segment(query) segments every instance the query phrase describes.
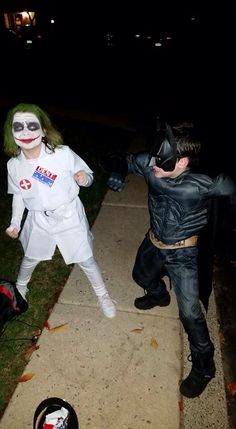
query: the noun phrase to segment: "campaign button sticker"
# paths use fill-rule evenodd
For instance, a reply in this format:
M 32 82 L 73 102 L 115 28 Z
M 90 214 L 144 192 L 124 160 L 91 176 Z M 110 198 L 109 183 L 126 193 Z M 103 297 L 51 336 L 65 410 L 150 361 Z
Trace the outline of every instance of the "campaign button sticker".
M 29 190 L 31 187 L 31 182 L 27 179 L 22 179 L 19 183 L 20 188 L 24 190 Z
M 53 185 L 57 177 L 57 174 L 53 173 L 47 169 L 43 167 L 39 166 L 37 166 L 32 176 L 35 179 L 41 182 L 41 183 L 50 187 Z

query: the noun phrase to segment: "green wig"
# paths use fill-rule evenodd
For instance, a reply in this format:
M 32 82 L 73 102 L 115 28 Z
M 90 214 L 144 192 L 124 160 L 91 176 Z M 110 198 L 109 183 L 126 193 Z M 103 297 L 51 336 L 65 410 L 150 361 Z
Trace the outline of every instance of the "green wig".
M 20 149 L 15 142 L 12 131 L 12 127 L 14 115 L 19 112 L 24 113 L 31 113 L 35 115 L 38 119 L 46 135 L 42 140 L 47 147 L 54 153 L 55 147 L 63 144 L 63 138 L 60 132 L 53 126 L 50 118 L 48 114 L 42 109 L 38 106 L 34 104 L 30 104 L 20 103 L 10 110 L 7 115 L 6 120 L 4 124 L 4 150 L 7 155 L 12 156 L 16 156 L 20 153 Z

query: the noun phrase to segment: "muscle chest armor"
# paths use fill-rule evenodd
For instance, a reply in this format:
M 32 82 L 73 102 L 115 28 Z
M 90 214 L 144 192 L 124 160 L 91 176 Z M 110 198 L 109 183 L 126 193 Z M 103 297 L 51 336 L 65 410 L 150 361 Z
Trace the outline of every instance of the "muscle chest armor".
M 214 179 L 206 175 L 193 173 L 189 170 L 187 170 L 179 176 L 175 178 L 156 178 L 149 165 L 149 161 L 148 154 L 130 154 L 127 159 L 129 172 L 134 174 L 143 175 L 147 183 L 149 191 L 148 196 L 148 203 L 150 215 L 150 226 L 155 236 L 166 244 L 170 244 L 187 238 L 193 235 L 197 235 L 202 228 L 208 223 L 208 203 L 210 198 L 224 195 L 228 196 L 235 192 L 235 186 L 230 179 L 221 175 Z

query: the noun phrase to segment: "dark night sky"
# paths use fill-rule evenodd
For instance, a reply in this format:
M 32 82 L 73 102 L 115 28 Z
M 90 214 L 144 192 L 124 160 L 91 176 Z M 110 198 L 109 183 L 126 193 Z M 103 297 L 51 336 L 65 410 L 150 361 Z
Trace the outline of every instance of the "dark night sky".
M 148 0 L 132 3 L 128 1 L 93 2 L 70 0 L 63 2 L 51 0 L 14 0 L 15 5 L 31 4 L 37 7 L 43 17 L 56 17 L 55 34 L 46 38 L 43 50 L 21 53 L 15 56 L 8 52 L 8 59 L 2 68 L 1 97 L 11 98 L 16 97 L 18 101 L 35 102 L 39 104 L 60 105 L 109 114 L 129 115 L 147 120 L 157 114 L 178 119 L 187 119 L 196 118 L 209 133 L 210 139 L 214 145 L 217 140 L 219 149 L 225 159 L 227 155 L 221 143 L 231 141 L 235 133 L 233 128 L 235 121 L 233 108 L 236 94 L 235 79 L 236 72 L 234 64 L 235 59 L 236 6 L 229 2 L 218 6 L 214 2 L 206 1 L 171 2 L 167 1 L 148 2 Z M 127 36 L 137 32 L 151 33 L 158 36 L 165 31 L 174 37 L 169 50 L 135 50 L 127 41 Z M 119 49 L 101 49 L 102 36 L 107 32 L 116 32 L 122 40 Z M 0 10 L 16 10 L 11 0 L 1 0 Z M 191 15 L 197 17 L 194 22 L 190 20 Z
M 143 1 L 133 3 L 128 1 L 124 2 L 120 1 L 111 1 L 106 3 L 102 2 L 73 2 L 67 1 L 65 6 L 50 2 L 50 4 L 45 3 L 45 7 L 50 9 L 57 14 L 59 19 L 66 16 L 70 22 L 78 25 L 91 27 L 93 25 L 99 28 L 114 27 L 118 29 L 143 29 L 147 30 L 151 28 L 154 30 L 158 27 L 170 29 L 181 30 L 180 26 L 185 25 L 187 20 L 192 13 L 197 15 L 203 21 L 207 21 L 210 16 L 214 16 L 222 17 L 230 8 L 225 7 L 225 9 L 214 7 L 209 7 L 210 3 L 208 1 L 208 6 L 199 6 L 199 2 L 190 1 L 185 3 L 178 2 L 177 7 L 173 2 L 163 1 L 159 2 L 157 1 L 153 2 Z M 44 7 L 43 1 L 40 7 Z
M 157 33 L 164 31 L 180 36 L 185 35 L 195 27 L 196 32 L 207 34 L 210 37 L 217 37 L 218 41 L 230 35 L 235 27 L 236 11 L 236 7 L 233 0 L 224 2 L 221 6 L 210 0 L 208 1 L 195 0 L 183 1 L 178 2 L 165 0 L 158 1 L 140 0 L 139 2 L 135 1 L 122 0 L 104 1 L 86 1 L 66 0 L 65 2 L 56 0 L 1 0 L 0 11 L 21 9 L 27 7 L 32 10 L 38 9 L 45 17 L 50 14 L 56 18 L 56 25 L 61 28 L 61 31 L 67 30 L 75 34 L 80 34 L 84 31 L 92 32 L 113 31 L 127 32 L 132 31 L 136 32 L 143 31 Z M 196 21 L 190 23 L 190 16 L 196 16 Z
M 56 100 L 67 97 L 71 102 L 92 99 L 98 104 L 104 103 L 110 108 L 111 104 L 122 108 L 130 103 L 134 106 L 151 109 L 153 104 L 164 101 L 165 107 L 171 105 L 178 110 L 178 103 L 182 103 L 186 110 L 205 111 L 207 116 L 208 111 L 225 112 L 234 101 L 235 86 L 234 84 L 235 70 L 233 65 L 235 48 L 236 8 L 229 2 L 221 6 L 209 1 L 203 3 L 195 1 L 182 2 L 156 1 L 124 2 L 120 1 L 100 2 L 79 2 L 68 0 L 63 3 L 55 0 L 2 0 L 1 9 L 8 8 L 14 10 L 14 5 L 32 4 L 38 8 L 44 18 L 51 16 L 56 18 L 55 35 L 50 44 L 46 38 L 47 52 L 42 52 L 40 62 L 37 55 L 25 60 L 24 67 L 17 68 L 17 78 L 21 83 L 20 88 L 32 87 L 26 83 L 36 81 L 42 78 L 45 83 L 47 96 Z M 139 51 L 134 52 L 128 44 L 126 35 L 141 31 L 159 36 L 163 31 L 173 36 L 172 48 L 168 51 L 151 52 Z M 119 34 L 122 40 L 120 50 L 101 51 L 97 48 L 105 32 L 114 32 Z M 16 76 L 14 70 L 3 69 L 7 78 Z M 15 88 L 12 84 L 7 90 L 15 93 Z M 190 20 L 191 15 L 197 17 L 194 22 Z M 14 64 L 19 63 L 14 58 Z
M 225 2 L 218 7 L 217 2 L 196 0 L 182 1 L 178 2 L 165 0 L 159 1 L 140 0 L 139 2 L 135 1 L 122 0 L 104 1 L 84 1 L 68 0 L 64 2 L 56 0 L 2 0 L 0 6 L 1 10 L 13 10 L 17 8 L 28 7 L 32 10 L 39 9 L 42 11 L 55 13 L 59 20 L 67 17 L 70 22 L 84 27 L 93 25 L 103 28 L 113 26 L 118 28 L 153 29 L 157 27 L 162 27 L 179 30 L 191 14 L 196 14 L 201 20 L 206 22 L 212 17 L 219 19 L 223 22 L 224 18 L 230 18 L 235 7 L 233 0 Z

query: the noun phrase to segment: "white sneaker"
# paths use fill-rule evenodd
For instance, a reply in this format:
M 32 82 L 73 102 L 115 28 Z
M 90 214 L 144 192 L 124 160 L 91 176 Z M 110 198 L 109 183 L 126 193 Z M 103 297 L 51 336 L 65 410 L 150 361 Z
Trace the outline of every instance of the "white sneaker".
M 98 303 L 100 306 L 105 316 L 109 318 L 114 318 L 116 315 L 116 308 L 114 302 L 110 297 L 108 293 L 106 293 L 103 295 L 98 297 Z

